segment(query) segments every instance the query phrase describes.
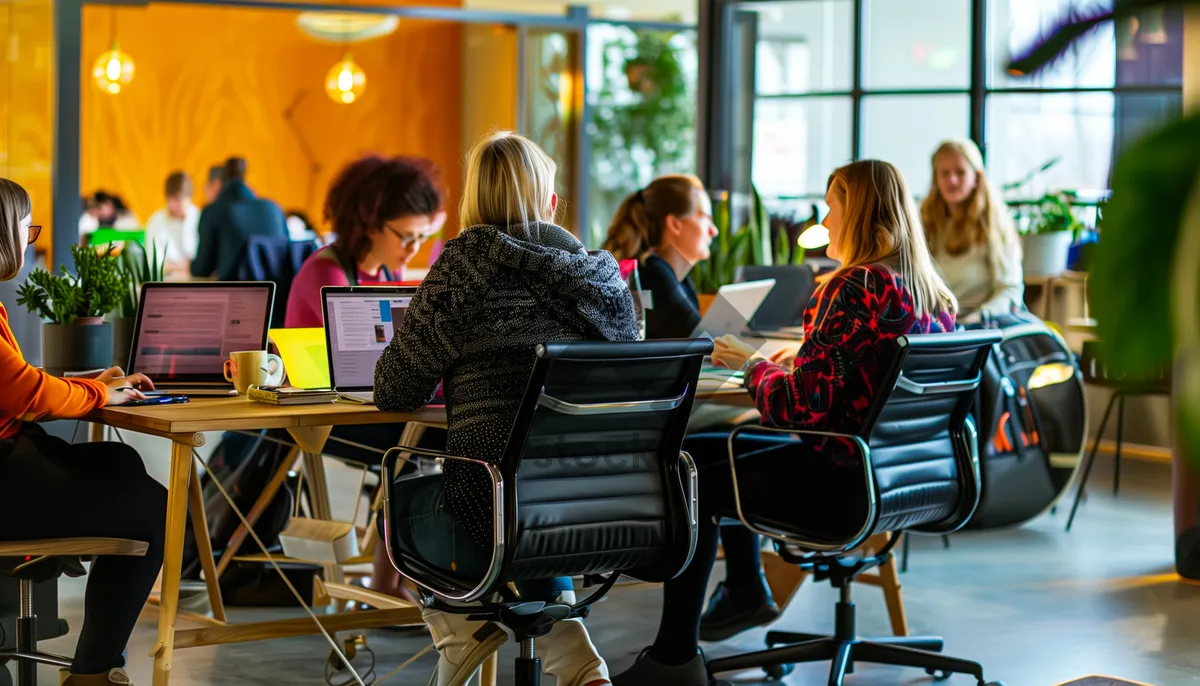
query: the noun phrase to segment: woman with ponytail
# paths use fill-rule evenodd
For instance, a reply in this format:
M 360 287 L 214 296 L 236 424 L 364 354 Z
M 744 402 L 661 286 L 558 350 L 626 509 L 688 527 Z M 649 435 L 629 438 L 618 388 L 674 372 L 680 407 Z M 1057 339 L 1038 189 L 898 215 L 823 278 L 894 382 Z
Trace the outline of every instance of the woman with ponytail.
M 638 259 L 640 286 L 652 294 L 652 302 L 646 304 L 646 339 L 690 337 L 701 318 L 696 290 L 688 275 L 694 264 L 709 258 L 709 245 L 717 232 L 712 220 L 711 202 L 701 182 L 696 177 L 687 175 L 670 175 L 660 177 L 622 202 L 609 228 L 604 246 L 617 260 Z

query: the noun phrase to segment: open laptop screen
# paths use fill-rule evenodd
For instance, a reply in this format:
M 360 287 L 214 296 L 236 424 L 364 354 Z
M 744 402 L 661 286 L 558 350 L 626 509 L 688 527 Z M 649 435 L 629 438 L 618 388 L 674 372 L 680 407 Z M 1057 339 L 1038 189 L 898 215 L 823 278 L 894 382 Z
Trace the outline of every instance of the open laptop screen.
M 367 391 L 373 389 L 375 366 L 382 352 L 402 325 L 406 310 L 416 289 L 411 287 L 325 287 L 322 291 L 331 386 L 340 391 Z
M 128 370 L 143 373 L 156 382 L 224 382 L 223 365 L 231 352 L 245 350 L 263 350 L 266 346 L 268 323 L 274 292 L 274 284 L 261 282 L 149 283 L 143 286 Z

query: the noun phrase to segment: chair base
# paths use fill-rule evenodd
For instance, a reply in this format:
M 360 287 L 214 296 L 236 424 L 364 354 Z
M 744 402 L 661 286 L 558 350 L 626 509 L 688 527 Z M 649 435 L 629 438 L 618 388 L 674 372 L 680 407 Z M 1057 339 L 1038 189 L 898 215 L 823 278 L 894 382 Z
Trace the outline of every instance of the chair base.
M 785 646 L 708 662 L 709 670 L 712 674 L 760 667 L 770 678 L 779 679 L 791 671 L 790 665 L 830 660 L 832 664 L 828 682 L 829 686 L 843 686 L 846 674 L 852 674 L 856 662 L 923 668 L 937 678 L 946 678 L 955 673 L 968 674 L 975 677 L 980 686 L 988 686 L 983 677 L 982 666 L 978 663 L 942 655 L 943 639 L 935 637 L 893 637 L 866 640 L 858 638 L 843 640 L 837 638 L 779 632 L 770 632 L 767 637 L 768 646 L 789 644 Z
M 21 611 L 16 621 L 15 651 L 0 651 L 0 666 L 9 661 L 15 661 L 17 668 L 17 686 L 37 686 L 37 667 L 38 663 L 62 667 L 70 667 L 72 660 L 66 657 L 40 651 L 37 647 L 37 617 L 30 612 L 32 605 L 32 581 L 22 578 L 21 591 Z

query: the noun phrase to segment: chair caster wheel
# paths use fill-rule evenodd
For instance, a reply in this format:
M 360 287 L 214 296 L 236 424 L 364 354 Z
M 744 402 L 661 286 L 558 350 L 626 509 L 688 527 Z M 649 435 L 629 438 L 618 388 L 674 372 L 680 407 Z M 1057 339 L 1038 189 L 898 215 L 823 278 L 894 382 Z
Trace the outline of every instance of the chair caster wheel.
M 1004 682 L 999 681 L 995 681 L 985 682 L 980 681 L 978 686 L 1005 686 Z
M 945 671 L 930 668 L 925 670 L 928 675 L 932 676 L 935 681 L 942 681 L 951 677 L 953 673 Z M 980 684 L 980 686 L 988 686 L 985 684 Z
M 777 664 L 764 666 L 763 670 L 769 681 L 777 681 L 781 680 L 792 673 L 796 667 L 792 664 Z

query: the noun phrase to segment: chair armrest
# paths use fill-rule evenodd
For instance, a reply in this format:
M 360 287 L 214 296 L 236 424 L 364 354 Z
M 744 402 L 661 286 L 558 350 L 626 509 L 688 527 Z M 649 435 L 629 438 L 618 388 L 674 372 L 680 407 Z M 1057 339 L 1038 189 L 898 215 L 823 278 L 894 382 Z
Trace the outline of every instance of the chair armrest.
M 496 466 L 484 461 L 454 455 L 441 451 L 405 446 L 398 446 L 385 453 L 381 467 L 381 479 L 384 491 L 383 504 L 384 545 L 390 562 L 395 569 L 421 587 L 446 599 L 458 602 L 470 602 L 478 600 L 489 594 L 500 573 L 506 550 L 504 518 L 504 479 Z M 476 465 L 486 470 L 492 482 L 493 508 L 493 547 L 488 569 L 483 578 L 472 589 L 453 588 L 422 577 L 421 573 L 412 569 L 404 560 L 403 555 L 397 555 L 392 549 L 392 538 L 390 528 L 392 467 L 402 453 L 407 453 Z
M 871 523 L 875 520 L 877 507 L 875 482 L 869 447 L 861 437 L 851 434 L 811 430 L 783 428 L 758 425 L 744 425 L 733 428 L 728 439 L 728 450 L 738 519 L 750 530 L 779 542 L 817 552 L 840 554 L 859 546 L 870 534 Z M 794 532 L 783 531 L 757 524 L 746 514 L 740 489 L 737 470 L 737 456 L 734 450 L 734 442 L 737 436 L 746 431 L 776 433 L 788 435 L 846 439 L 858 448 L 868 500 L 868 510 L 863 527 L 850 542 L 844 545 L 836 545 L 808 540 L 800 537 Z

